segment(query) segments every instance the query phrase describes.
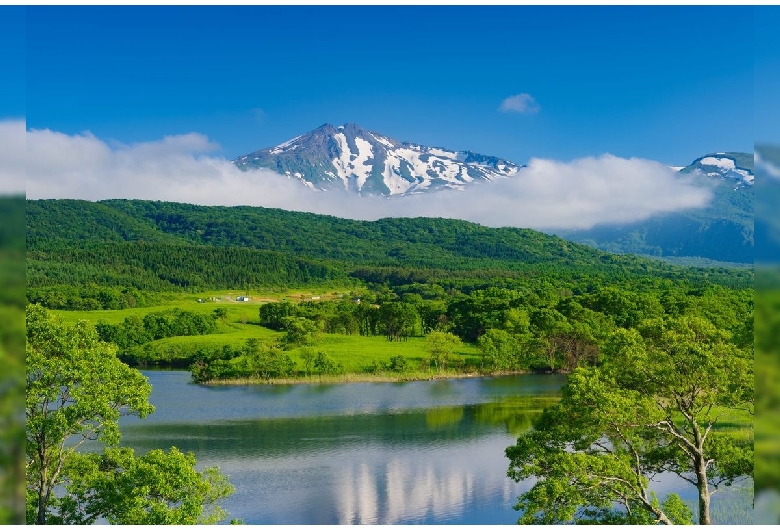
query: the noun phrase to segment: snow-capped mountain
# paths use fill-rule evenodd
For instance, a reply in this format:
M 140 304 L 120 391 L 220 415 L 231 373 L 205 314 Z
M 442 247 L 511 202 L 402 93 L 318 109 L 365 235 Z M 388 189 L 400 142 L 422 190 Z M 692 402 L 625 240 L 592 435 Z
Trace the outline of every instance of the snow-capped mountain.
M 697 159 L 688 166 L 680 170 L 681 173 L 697 173 L 709 177 L 718 178 L 724 180 L 736 180 L 735 185 L 753 186 L 754 180 L 754 154 L 731 152 L 720 152 L 708 154 Z
M 729 262 L 752 263 L 754 256 L 754 157 L 753 153 L 721 152 L 701 156 L 685 167 L 671 167 L 688 180 L 711 189 L 713 196 L 707 207 L 656 215 L 648 219 L 627 224 L 598 226 L 588 230 L 562 231 L 556 234 L 573 241 L 588 244 L 610 252 L 633 253 L 672 258 L 695 257 Z
M 509 161 L 468 151 L 453 151 L 403 142 L 366 130 L 355 124 L 337 126 L 326 124 L 314 130 L 273 147 L 264 149 L 236 158 L 233 162 L 239 169 L 267 168 L 300 180 L 309 187 L 322 190 L 337 189 L 368 195 L 405 195 L 446 188 L 462 189 L 472 182 L 483 180 L 490 181 L 515 175 L 521 167 Z

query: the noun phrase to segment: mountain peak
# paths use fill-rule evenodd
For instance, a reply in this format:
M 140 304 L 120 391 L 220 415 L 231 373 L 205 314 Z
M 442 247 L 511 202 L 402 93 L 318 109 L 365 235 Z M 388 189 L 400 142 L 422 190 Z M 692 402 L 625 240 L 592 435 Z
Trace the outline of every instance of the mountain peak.
M 354 122 L 336 126 L 326 123 L 316 129 L 275 146 L 257 151 L 237 158 L 232 162 L 241 169 L 266 168 L 299 180 L 310 188 L 323 190 L 336 189 L 363 194 L 378 195 L 403 195 L 445 188 L 463 189 L 472 182 L 512 177 L 522 167 L 509 161 L 466 151 L 458 152 L 404 142 L 367 130 Z
M 690 165 L 682 169 L 680 173 L 698 173 L 710 177 L 724 179 L 734 179 L 739 183 L 749 186 L 753 185 L 754 179 L 754 157 L 752 153 L 732 152 L 716 152 L 707 154 L 694 160 Z

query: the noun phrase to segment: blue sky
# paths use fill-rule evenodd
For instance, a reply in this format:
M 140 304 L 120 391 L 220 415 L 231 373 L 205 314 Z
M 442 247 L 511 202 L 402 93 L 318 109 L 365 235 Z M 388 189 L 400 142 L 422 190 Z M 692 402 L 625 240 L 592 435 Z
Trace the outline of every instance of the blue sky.
M 23 118 L 25 114 L 25 91 L 26 69 L 25 36 L 25 8 L 20 6 L 0 6 L 0 50 L 4 50 L 0 55 L 0 119 L 6 118 Z
M 754 134 L 757 143 L 769 143 L 780 144 L 780 75 L 780 46 L 778 45 L 777 32 L 780 27 L 780 6 L 762 6 L 755 9 L 755 95 L 754 99 L 755 111 Z
M 221 154 L 229 158 L 278 143 L 326 123 L 354 122 L 400 140 L 500 156 L 522 163 L 535 156 L 564 160 L 606 153 L 682 165 L 709 151 L 753 150 L 753 8 L 730 7 L 316 7 L 135 7 L 28 7 L 26 14 L 26 61 L 17 61 L 15 72 L 26 72 L 26 116 L 28 129 L 46 128 L 69 134 L 90 131 L 101 139 L 126 143 L 157 140 L 165 135 L 199 132 L 221 145 Z M 499 110 L 504 99 L 528 93 L 538 108 L 536 113 Z M 3 114 L 17 116 L 22 105 L 7 92 L 19 89 L 18 85 L 2 86 Z M 2 39 L 17 42 L 13 30 Z

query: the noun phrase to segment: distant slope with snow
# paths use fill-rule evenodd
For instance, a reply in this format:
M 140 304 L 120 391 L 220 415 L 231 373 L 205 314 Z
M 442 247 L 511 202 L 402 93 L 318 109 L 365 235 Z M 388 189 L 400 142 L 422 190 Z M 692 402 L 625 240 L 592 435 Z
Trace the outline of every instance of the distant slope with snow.
M 471 182 L 513 177 L 521 167 L 509 161 L 468 151 L 454 151 L 399 141 L 364 129 L 354 123 L 336 127 L 327 123 L 319 128 L 273 147 L 264 149 L 236 158 L 233 162 L 240 169 L 266 168 L 299 180 L 309 188 L 325 190 L 340 190 L 367 195 L 406 195 L 442 189 L 463 189 Z
M 689 165 L 679 170 L 680 177 L 692 179 L 699 185 L 711 187 L 714 197 L 707 207 L 651 217 L 644 221 L 622 225 L 598 226 L 588 230 L 557 232 L 560 236 L 573 241 L 587 244 L 608 252 L 641 254 L 660 257 L 700 257 L 725 262 L 752 263 L 754 258 L 754 158 L 752 153 L 711 153 L 696 159 Z

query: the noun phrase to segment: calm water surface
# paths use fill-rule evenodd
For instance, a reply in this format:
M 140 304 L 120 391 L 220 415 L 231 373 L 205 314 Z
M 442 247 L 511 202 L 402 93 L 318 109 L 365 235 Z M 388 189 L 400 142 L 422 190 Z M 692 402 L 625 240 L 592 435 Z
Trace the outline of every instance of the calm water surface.
M 231 516 L 252 524 L 513 524 L 519 516 L 512 508 L 519 494 L 531 487 L 531 483 L 515 483 L 506 477 L 508 462 L 503 452 L 565 384 L 565 376 L 536 375 L 395 383 L 318 384 L 205 387 L 192 384 L 188 371 L 144 371 L 153 386 L 151 398 L 157 412 L 142 420 L 127 417 L 122 420 L 123 444 L 142 451 L 173 446 L 196 454 L 199 466 L 219 466 L 237 489 L 223 504 Z

